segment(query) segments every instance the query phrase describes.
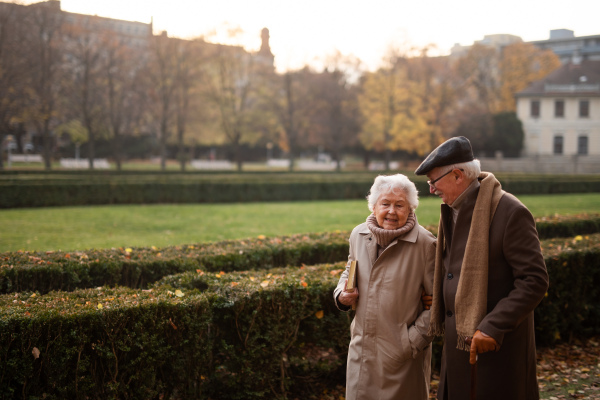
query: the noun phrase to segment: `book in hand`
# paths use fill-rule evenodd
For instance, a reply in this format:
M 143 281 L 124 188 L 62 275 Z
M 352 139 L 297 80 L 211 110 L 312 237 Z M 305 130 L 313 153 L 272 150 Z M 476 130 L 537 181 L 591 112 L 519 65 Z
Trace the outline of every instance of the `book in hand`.
M 350 264 L 347 282 L 346 287 L 346 292 L 353 292 L 356 286 L 356 273 L 357 261 L 353 260 Z M 355 310 L 356 308 L 356 304 L 353 304 L 352 309 Z

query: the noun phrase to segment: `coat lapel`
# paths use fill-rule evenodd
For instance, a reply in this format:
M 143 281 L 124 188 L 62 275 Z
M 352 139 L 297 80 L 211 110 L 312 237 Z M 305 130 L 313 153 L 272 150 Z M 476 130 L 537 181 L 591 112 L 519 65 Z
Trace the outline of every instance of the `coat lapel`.
M 369 229 L 365 225 L 363 229 L 359 232 L 362 238 L 365 242 L 368 255 L 370 263 L 370 267 L 372 268 L 377 258 L 377 244 L 375 239 L 373 235 Z

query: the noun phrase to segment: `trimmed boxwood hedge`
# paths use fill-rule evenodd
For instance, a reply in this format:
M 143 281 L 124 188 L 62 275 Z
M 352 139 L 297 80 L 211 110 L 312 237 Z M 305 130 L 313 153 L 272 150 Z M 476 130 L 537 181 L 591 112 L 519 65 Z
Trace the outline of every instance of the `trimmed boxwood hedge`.
M 69 173 L 64 171 L 36 172 L 0 172 L 0 208 L 35 207 L 112 204 L 197 203 L 217 203 L 259 201 L 278 201 L 360 199 L 366 196 L 378 172 L 285 172 L 248 172 L 238 173 L 216 172 L 193 172 L 183 173 L 127 171 L 123 172 L 103 171 L 73 171 Z M 501 174 L 496 174 L 505 190 L 516 195 L 529 194 L 580 193 L 600 192 L 600 177 L 596 175 L 561 175 Z M 410 171 L 402 171 L 413 180 L 422 195 L 430 195 L 426 177 L 416 176 Z M 389 171 L 380 173 L 395 173 Z
M 244 399 L 307 398 L 316 393 L 314 388 L 343 383 L 352 312 L 344 314 L 334 307 L 332 293 L 346 262 L 309 266 L 313 264 L 347 259 L 347 231 L 322 234 L 256 239 L 164 248 L 142 248 L 46 254 L 20 252 L 0 254 L 0 272 L 2 287 L 16 289 L 0 296 L 0 399 L 126 398 L 135 399 Z M 536 221 L 540 236 L 553 235 L 570 236 L 542 240 L 542 249 L 550 277 L 550 288 L 535 312 L 537 345 L 547 346 L 563 340 L 600 334 L 600 233 L 586 234 L 583 230 L 598 232 L 598 216 L 558 217 Z M 439 364 L 440 341 L 433 343 L 435 365 Z M 77 288 L 84 283 L 94 288 Z
M 0 295 L 0 398 L 87 398 L 91 399 L 118 398 L 144 399 L 151 398 L 241 399 L 306 398 L 314 383 L 344 384 L 344 368 L 352 313 L 339 312 L 333 304 L 332 293 L 345 263 L 236 272 L 210 272 L 201 270 L 164 277 L 145 290 L 109 287 L 42 294 L 27 292 Z M 544 346 L 569 337 L 600 334 L 600 234 L 544 241 L 543 248 L 551 282 L 548 294 L 535 311 L 537 344 Z M 435 364 L 439 359 L 439 340 L 434 344 Z
M 211 271 L 225 271 L 259 269 L 266 269 L 291 265 L 314 264 L 347 260 L 349 232 L 338 232 L 294 235 L 286 237 L 260 238 L 204 244 L 177 246 L 162 248 L 132 248 L 109 250 L 92 250 L 81 252 L 50 252 L 46 253 L 16 252 L 0 254 L 0 293 L 6 293 L 35 290 L 44 293 L 54 290 L 69 290 L 107 285 L 111 286 L 118 285 L 134 288 L 146 288 L 148 284 L 168 275 L 199 269 Z
M 346 260 L 348 253 L 348 239 L 350 232 L 338 231 L 328 233 L 295 235 L 278 238 L 258 238 L 214 243 L 177 246 L 162 248 L 121 248 L 113 250 L 93 250 L 78 252 L 50 252 L 46 253 L 24 252 L 0 253 L 0 294 L 31 290 L 45 293 L 54 290 L 69 290 L 107 285 L 112 286 L 119 285 L 134 288 L 143 288 L 164 276 L 198 269 L 229 272 L 236 270 L 266 269 L 291 265 L 311 265 Z M 600 232 L 600 215 L 581 215 L 577 216 L 544 218 L 537 221 L 537 228 L 541 238 L 563 237 Z M 438 227 L 427 227 L 435 234 Z
M 234 399 L 283 398 L 291 391 L 305 391 L 312 382 L 341 378 L 348 338 L 349 316 L 338 312 L 332 303 L 331 290 L 344 265 L 311 267 L 235 273 L 225 275 L 205 273 L 202 285 L 190 278 L 188 287 L 173 286 L 177 278 L 162 282 L 147 290 L 105 287 L 68 292 L 54 292 L 43 295 L 27 292 L 0 297 L 0 398 L 45 398 L 49 399 L 82 398 L 96 399 L 117 398 L 147 399 L 152 398 L 221 398 Z

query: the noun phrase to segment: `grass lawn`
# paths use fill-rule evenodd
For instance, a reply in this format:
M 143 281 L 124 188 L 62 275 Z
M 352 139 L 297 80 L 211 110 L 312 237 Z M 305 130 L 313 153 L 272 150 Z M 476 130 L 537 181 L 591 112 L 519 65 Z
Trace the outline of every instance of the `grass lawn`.
M 56 250 L 70 251 L 94 248 L 163 246 L 255 237 L 259 235 L 278 236 L 299 233 L 349 230 L 366 219 L 369 213 L 365 199 L 342 201 L 324 201 L 275 203 L 160 205 L 123 205 L 55 208 L 9 209 L 0 210 L 0 251 L 33 250 L 39 251 Z M 520 197 L 536 217 L 558 214 L 600 213 L 600 193 L 584 194 L 525 196 Z M 425 196 L 416 212 L 421 225 L 433 225 L 438 223 L 440 199 Z

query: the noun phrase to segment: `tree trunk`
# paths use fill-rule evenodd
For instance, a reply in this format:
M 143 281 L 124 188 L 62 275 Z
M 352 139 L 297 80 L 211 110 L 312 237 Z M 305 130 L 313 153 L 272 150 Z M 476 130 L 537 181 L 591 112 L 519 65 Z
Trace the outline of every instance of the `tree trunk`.
M 180 164 L 180 169 L 183 173 L 184 172 L 186 167 L 186 160 L 184 142 L 184 131 L 182 127 L 179 127 L 178 132 L 178 156 Z
M 114 132 L 114 142 L 113 140 L 114 145 L 113 149 L 116 165 L 117 171 L 121 171 L 122 169 L 122 162 L 121 147 L 122 149 L 121 142 L 121 137 L 120 133 L 116 130 Z
M 52 138 L 50 134 L 49 126 L 49 121 L 45 119 L 44 123 L 42 135 L 43 139 L 43 155 L 45 167 L 45 170 L 51 170 L 51 144 Z

